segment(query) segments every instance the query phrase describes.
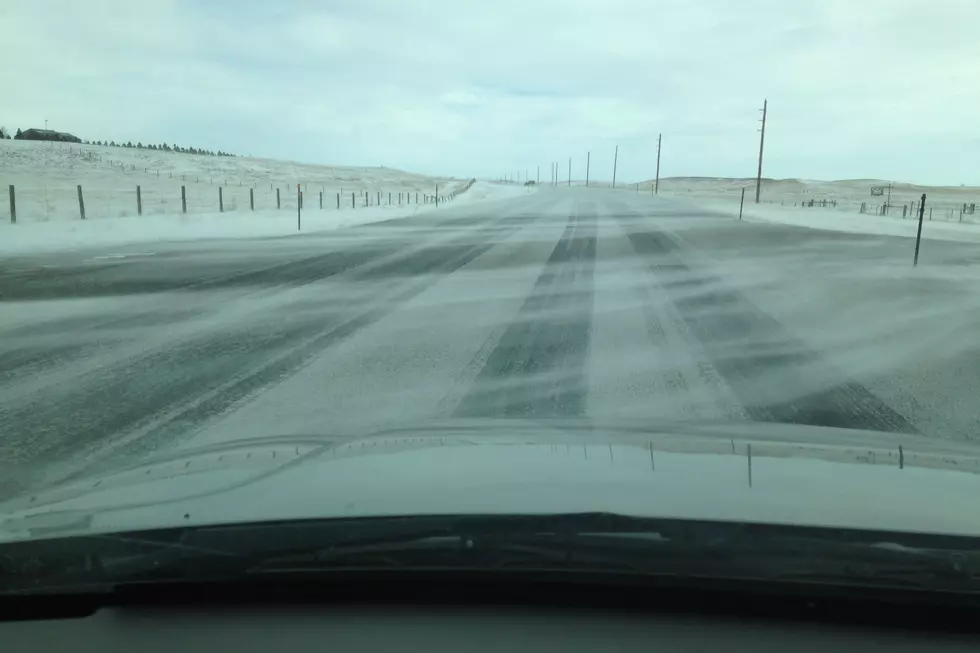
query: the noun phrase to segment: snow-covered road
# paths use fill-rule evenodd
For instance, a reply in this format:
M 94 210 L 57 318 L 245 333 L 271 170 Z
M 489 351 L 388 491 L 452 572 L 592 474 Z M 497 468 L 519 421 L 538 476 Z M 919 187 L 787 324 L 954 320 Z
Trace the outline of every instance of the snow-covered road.
M 907 239 L 742 222 L 678 201 L 604 189 L 546 188 L 533 193 L 318 234 L 196 243 L 154 243 L 0 259 L 0 495 L 177 447 L 275 434 L 358 434 L 445 418 L 580 418 L 595 422 L 625 418 L 648 422 L 765 421 L 867 429 L 971 441 L 980 435 L 974 402 L 980 385 L 980 313 L 975 244 L 930 241 L 918 270 L 911 270 Z

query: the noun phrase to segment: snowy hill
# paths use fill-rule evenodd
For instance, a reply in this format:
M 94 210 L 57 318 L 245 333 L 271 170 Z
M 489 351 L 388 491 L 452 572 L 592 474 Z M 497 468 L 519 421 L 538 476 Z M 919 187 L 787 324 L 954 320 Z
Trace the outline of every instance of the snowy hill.
M 532 192 L 519 186 L 478 182 L 471 187 L 471 180 L 431 177 L 388 168 L 331 166 L 242 157 L 217 157 L 152 150 L 61 143 L 0 140 L 0 256 L 164 241 L 239 238 L 297 234 L 297 183 L 303 190 L 302 232 L 308 233 L 400 217 L 465 203 L 486 201 Z M 11 225 L 7 186 L 15 186 L 17 223 Z M 81 186 L 86 219 L 82 221 L 77 187 Z M 432 199 L 437 190 L 443 200 L 437 208 Z M 186 214 L 182 211 L 182 186 L 186 200 Z M 143 214 L 138 211 L 137 186 Z
M 350 206 L 352 191 L 358 204 L 363 204 L 366 190 L 368 204 L 387 203 L 389 191 L 396 202 L 398 192 L 416 194 L 433 194 L 438 183 L 440 195 L 447 195 L 466 182 L 445 178 L 435 178 L 387 168 L 327 166 L 245 157 L 219 157 L 131 148 L 28 141 L 0 140 L 0 183 L 6 196 L 7 185 L 15 185 L 18 222 L 80 219 L 76 186 L 82 185 L 86 217 L 91 219 L 137 215 L 136 186 L 140 186 L 143 215 L 181 213 L 181 186 L 185 187 L 188 213 L 219 211 L 219 186 L 225 211 L 250 210 L 249 189 L 253 191 L 256 209 L 276 209 L 276 189 L 279 188 L 281 209 L 296 208 L 296 183 L 305 187 L 307 209 L 324 193 L 324 205 L 336 207 L 337 193 L 341 193 L 342 205 Z M 5 196 L 0 204 L 0 222 L 9 222 L 9 205 Z

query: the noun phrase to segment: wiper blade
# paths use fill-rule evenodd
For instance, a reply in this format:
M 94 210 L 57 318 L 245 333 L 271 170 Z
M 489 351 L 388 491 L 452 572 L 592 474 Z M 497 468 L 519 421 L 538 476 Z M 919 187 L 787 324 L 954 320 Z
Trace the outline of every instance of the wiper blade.
M 530 533 L 470 536 L 465 534 L 430 536 L 393 542 L 338 546 L 267 559 L 249 569 L 248 574 L 274 574 L 372 568 L 420 568 L 500 570 L 505 569 L 603 571 L 693 577 L 735 578 L 795 582 L 863 584 L 907 587 L 956 586 L 961 589 L 980 590 L 977 564 L 969 564 L 962 555 L 906 548 L 887 548 L 860 543 L 839 543 L 801 538 L 727 540 L 710 537 L 700 541 L 670 539 L 657 531 L 624 533 Z
M 613 571 L 622 573 L 692 577 L 954 588 L 960 590 L 979 591 L 980 547 L 973 538 L 861 532 L 835 529 L 626 517 L 601 513 L 567 515 L 483 516 L 437 516 L 343 519 L 199 527 L 115 536 L 96 536 L 0 547 L 0 591 L 63 587 L 81 583 L 115 584 L 158 580 L 203 582 L 376 568 L 432 569 Z
M 630 556 L 622 556 L 624 540 L 616 535 L 591 534 L 558 535 L 551 533 L 543 533 L 535 535 L 496 536 L 456 534 L 448 535 L 430 535 L 412 539 L 366 544 L 351 544 L 268 558 L 249 569 L 249 574 L 373 567 L 430 568 L 461 568 L 500 569 L 504 568 L 609 567 L 635 571 L 641 570 Z M 653 552 L 646 548 L 652 542 L 667 542 L 654 532 L 643 544 L 642 552 L 649 556 Z M 642 551 L 636 546 L 641 540 L 632 541 L 634 554 Z

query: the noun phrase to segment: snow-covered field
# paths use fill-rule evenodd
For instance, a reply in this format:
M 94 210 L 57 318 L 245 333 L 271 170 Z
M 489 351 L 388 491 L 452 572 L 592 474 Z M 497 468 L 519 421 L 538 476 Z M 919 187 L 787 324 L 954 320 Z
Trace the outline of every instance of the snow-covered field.
M 869 179 L 827 181 L 794 179 L 772 180 L 764 179 L 761 188 L 761 203 L 799 208 L 799 203 L 825 200 L 837 202 L 836 209 L 847 212 L 858 212 L 862 203 L 867 203 L 869 210 L 886 202 L 887 195 L 871 196 L 871 187 L 886 187 L 890 182 L 881 180 Z M 980 188 L 969 186 L 928 186 L 906 183 L 892 183 L 890 199 L 892 207 L 888 217 L 901 217 L 903 206 L 918 201 L 923 193 L 927 194 L 927 207 L 934 207 L 934 221 L 950 219 L 950 210 L 954 210 L 953 219 L 959 222 L 959 212 L 964 204 L 980 203 Z M 742 188 L 746 188 L 746 202 L 754 201 L 755 179 L 709 178 L 661 178 L 659 190 L 661 194 L 715 199 L 739 203 Z M 962 220 L 980 222 L 980 212 L 973 215 L 964 215 Z M 650 181 L 640 183 L 640 192 L 649 192 Z
M 841 181 L 763 180 L 760 205 L 754 203 L 755 181 L 751 179 L 705 178 L 668 178 L 660 181 L 660 197 L 690 201 L 699 207 L 738 216 L 742 188 L 746 188 L 743 220 L 776 223 L 845 232 L 916 237 L 917 222 L 911 208 L 924 192 L 927 196 L 923 238 L 958 241 L 980 241 L 980 210 L 974 214 L 960 214 L 964 204 L 980 203 L 980 187 L 933 187 L 909 184 L 894 184 L 891 193 L 891 209 L 887 215 L 879 215 L 875 210 L 887 197 L 869 195 L 872 186 L 886 186 L 888 182 L 877 180 L 845 180 Z M 818 207 L 800 206 L 812 200 L 836 200 L 836 206 Z M 640 193 L 651 192 L 646 181 L 640 184 Z M 869 212 L 861 214 L 859 210 L 862 202 L 867 202 Z
M 282 235 L 297 233 L 297 183 L 303 190 L 302 231 L 324 230 L 404 216 L 436 208 L 425 199 L 437 193 L 447 199 L 468 186 L 468 180 L 429 177 L 388 168 L 323 166 L 243 157 L 217 157 L 115 147 L 5 140 L 0 142 L 0 185 L 5 193 L 0 204 L 0 254 L 25 253 L 101 245 L 176 240 Z M 510 185 L 479 183 L 440 206 L 511 196 L 530 191 Z M 15 185 L 17 225 L 11 225 L 7 186 Z M 82 187 L 86 219 L 81 221 L 77 190 Z M 187 214 L 181 212 L 181 186 L 186 192 Z M 140 189 L 142 216 L 137 212 L 137 185 Z M 219 211 L 219 187 L 224 211 Z M 256 210 L 250 208 L 250 190 Z M 275 208 L 278 189 L 280 209 Z
M 803 208 L 764 204 L 756 205 L 747 201 L 742 214 L 745 222 L 782 224 L 849 233 L 870 234 L 915 238 L 918 226 L 917 219 L 864 214 L 829 208 Z M 966 215 L 963 223 L 925 219 L 922 234 L 922 239 L 964 242 L 980 242 L 980 224 L 966 222 Z M 726 202 L 711 198 L 683 197 L 682 202 L 690 201 L 699 208 L 729 215 L 735 219 L 739 213 L 739 203 Z

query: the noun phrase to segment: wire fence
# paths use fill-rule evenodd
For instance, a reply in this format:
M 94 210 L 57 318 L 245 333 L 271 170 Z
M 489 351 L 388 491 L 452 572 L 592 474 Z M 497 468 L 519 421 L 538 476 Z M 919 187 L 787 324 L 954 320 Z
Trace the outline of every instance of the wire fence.
M 303 210 L 355 210 L 367 207 L 404 207 L 451 201 L 476 181 L 445 180 L 436 182 L 426 177 L 391 173 L 385 178 L 358 178 L 354 172 L 339 172 L 331 179 L 309 179 L 302 166 L 296 166 L 297 177 L 292 180 L 270 179 L 266 170 L 221 169 L 220 164 L 211 170 L 176 171 L 152 166 L 156 161 L 119 161 L 98 150 L 60 146 L 57 164 L 32 174 L 30 169 L 7 173 L 0 190 L 6 197 L 0 204 L 0 222 L 19 223 L 80 219 L 120 218 L 144 216 L 279 210 L 296 210 L 302 192 Z M 173 166 L 172 159 L 191 155 L 171 154 L 163 163 Z
M 12 222 L 27 222 L 72 219 L 120 218 L 138 216 L 214 213 L 231 213 L 243 211 L 295 210 L 301 196 L 295 186 L 257 185 L 251 186 L 186 184 L 167 188 L 137 185 L 129 189 L 96 187 L 92 188 L 78 184 L 73 187 L 56 186 L 30 187 L 8 186 L 5 216 Z M 410 206 L 450 201 L 469 188 L 469 184 L 425 188 L 399 187 L 395 190 L 367 190 L 303 183 L 300 188 L 304 210 L 352 210 L 369 207 Z
M 917 219 L 921 201 L 920 199 L 875 203 L 864 201 L 857 202 L 852 198 L 832 199 L 824 198 L 818 199 L 811 198 L 799 200 L 780 200 L 780 205 L 804 208 L 829 208 L 900 219 Z M 976 224 L 980 224 L 980 216 L 977 212 L 977 205 L 976 201 L 964 202 L 958 198 L 946 197 L 938 193 L 932 196 L 928 192 L 925 205 L 924 219 Z M 769 204 L 775 203 L 770 199 Z

